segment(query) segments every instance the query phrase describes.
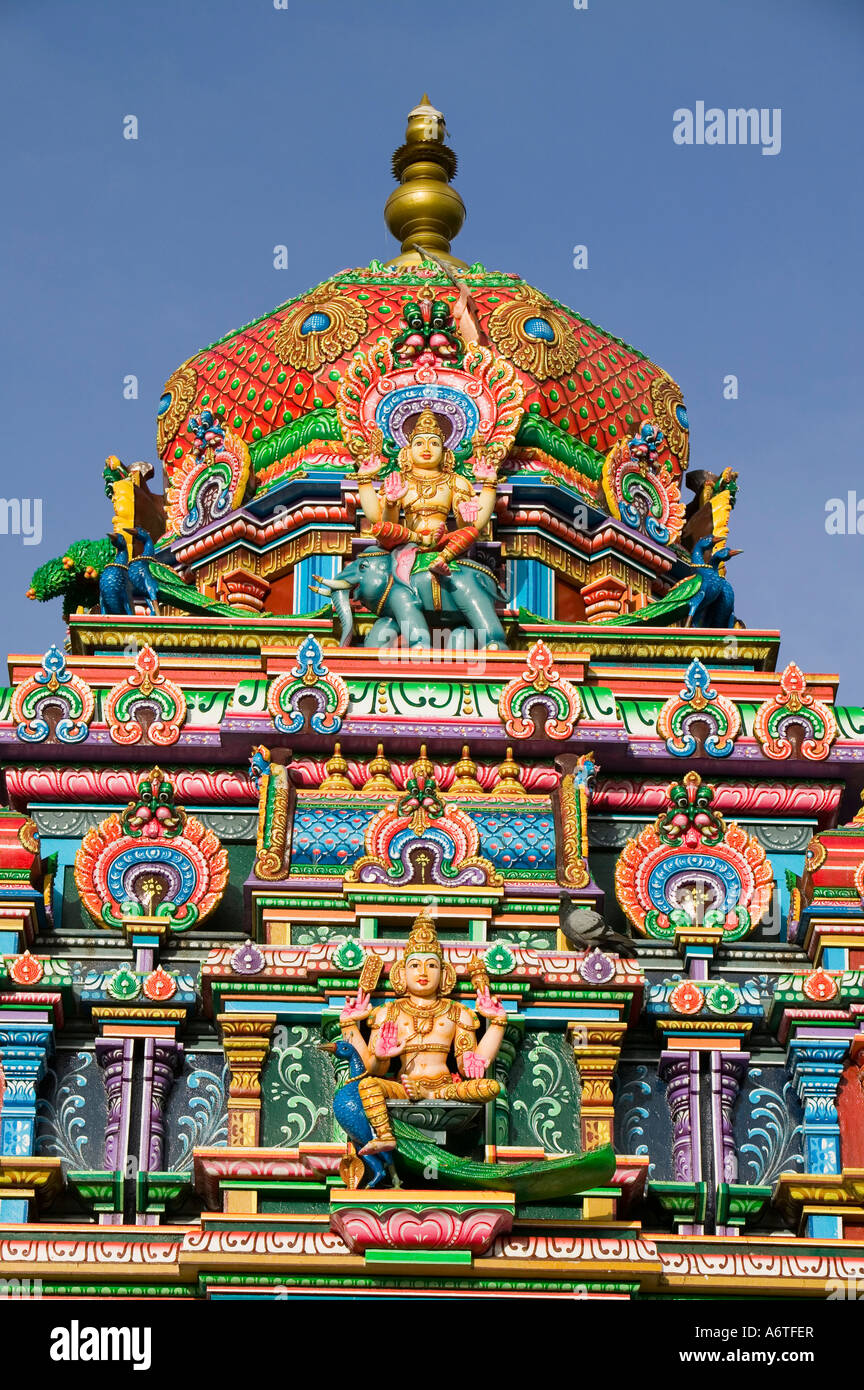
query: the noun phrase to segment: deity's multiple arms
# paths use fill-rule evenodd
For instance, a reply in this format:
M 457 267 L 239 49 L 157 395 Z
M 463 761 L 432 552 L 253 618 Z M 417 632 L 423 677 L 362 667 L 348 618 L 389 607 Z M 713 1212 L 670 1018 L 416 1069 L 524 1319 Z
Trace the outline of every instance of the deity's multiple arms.
M 460 1072 L 467 1078 L 477 1078 L 483 1076 L 500 1049 L 506 1026 L 506 1013 L 498 1001 L 491 994 L 487 986 L 478 990 L 476 1001 L 477 1012 L 486 1019 L 486 1028 L 481 1039 L 477 1041 L 477 1022 L 474 1013 L 463 1007 L 456 1038 L 456 1056 Z
M 448 573 L 446 560 L 455 558 L 468 548 L 489 523 L 495 510 L 500 452 L 495 446 L 486 446 L 478 436 L 474 441 L 473 471 L 479 490 L 456 469 L 452 453 L 445 447 L 441 428 L 431 411 L 422 412 L 406 446 L 400 452 L 396 467 L 380 482 L 384 464 L 381 430 L 373 431 L 365 449 L 357 455 L 358 494 L 363 511 L 376 539 L 387 549 L 412 544 L 423 550 L 441 551 L 440 573 Z M 455 532 L 446 528 L 450 516 L 458 523 Z

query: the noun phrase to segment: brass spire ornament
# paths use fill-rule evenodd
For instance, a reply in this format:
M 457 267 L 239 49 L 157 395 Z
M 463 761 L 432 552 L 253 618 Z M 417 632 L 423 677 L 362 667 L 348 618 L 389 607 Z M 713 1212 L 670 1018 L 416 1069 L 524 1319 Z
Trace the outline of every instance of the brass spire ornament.
M 321 793 L 344 794 L 350 794 L 354 792 L 354 787 L 347 775 L 348 771 L 348 764 L 341 752 L 341 744 L 336 741 L 332 757 L 325 764 L 326 776 L 319 789 Z
M 520 797 L 528 795 L 521 783 L 519 766 L 514 760 L 512 747 L 508 747 L 506 751 L 505 760 L 497 767 L 498 779 L 494 787 L 494 795 L 498 797 Z
M 391 763 L 384 755 L 383 743 L 378 743 L 375 757 L 369 761 L 367 770 L 368 776 L 362 788 L 362 794 L 373 796 L 387 796 L 399 794 L 391 775 Z
M 469 745 L 463 745 L 461 757 L 454 767 L 455 779 L 447 794 L 453 796 L 476 796 L 485 794 L 477 776 L 477 765 L 470 755 Z
M 465 269 L 465 263 L 453 256 L 450 249 L 451 241 L 462 227 L 467 212 L 461 196 L 451 185 L 457 166 L 456 154 L 445 144 L 446 126 L 443 114 L 432 105 L 425 93 L 420 103 L 409 113 L 405 143 L 393 154 L 393 173 L 400 186 L 391 193 L 385 206 L 385 220 L 390 231 L 401 243 L 401 253 L 388 264 L 417 265 L 423 259 L 413 244 L 418 243 L 448 264 Z

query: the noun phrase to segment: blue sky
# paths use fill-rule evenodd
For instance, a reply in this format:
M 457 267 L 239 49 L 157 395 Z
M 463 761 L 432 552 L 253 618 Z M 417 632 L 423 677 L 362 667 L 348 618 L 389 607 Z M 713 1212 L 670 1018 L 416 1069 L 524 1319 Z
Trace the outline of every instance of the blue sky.
M 578 12 L 570 0 L 500 0 L 289 1 L 285 11 L 268 0 L 147 0 L 147 4 L 4 0 L 1 22 L 4 216 L 0 222 L 4 340 L 2 495 L 43 498 L 43 544 L 0 534 L 5 649 L 39 652 L 63 634 L 58 603 L 38 606 L 24 597 L 31 570 L 78 537 L 102 535 L 111 521 L 100 478 L 105 455 L 155 460 L 155 411 L 165 377 L 196 349 L 346 266 L 394 254 L 381 212 L 391 187 L 390 154 L 403 138 L 406 113 L 425 91 L 446 113 L 469 217 L 454 249 L 465 259 L 516 272 L 650 355 L 681 383 L 690 412 L 693 466 L 739 469 L 741 490 L 732 530 L 738 613 L 749 626 L 783 629 L 782 659 L 816 672 L 841 671 L 843 699 L 864 704 L 864 651 L 859 637 L 864 535 L 826 535 L 826 502 L 854 491 L 864 505 L 860 248 L 864 205 L 860 95 L 864 8 L 857 0 L 701 0 L 592 0 Z M 708 107 L 781 108 L 782 147 L 772 158 L 756 147 L 675 145 L 672 113 L 701 101 Z M 123 377 L 139 377 L 139 400 L 123 400 Z M 123 117 L 138 116 L 139 140 L 123 140 Z M 588 246 L 588 270 L 573 270 L 572 247 Z M 288 269 L 273 269 L 273 246 L 288 245 Z M 738 376 L 738 400 L 723 399 L 723 380 Z

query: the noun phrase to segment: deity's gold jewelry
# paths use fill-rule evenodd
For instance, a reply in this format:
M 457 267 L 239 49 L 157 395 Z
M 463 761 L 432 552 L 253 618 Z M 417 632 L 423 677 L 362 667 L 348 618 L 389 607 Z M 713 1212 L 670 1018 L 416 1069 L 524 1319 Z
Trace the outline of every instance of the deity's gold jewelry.
M 430 474 L 415 471 L 406 449 L 399 454 L 399 470 L 402 478 L 416 489 L 419 500 L 427 500 L 434 496 L 435 492 L 445 483 L 452 488 L 455 475 L 455 460 L 450 450 L 445 450 L 440 467 Z
M 415 1022 L 416 1026 L 412 1036 L 423 1036 L 428 1035 L 437 1019 L 449 1013 L 451 1001 L 444 999 L 439 1000 L 430 1008 L 424 1008 L 407 998 L 401 1006 L 403 1012 L 408 1014 Z
M 444 436 L 440 423 L 432 411 L 426 408 L 419 415 L 414 426 L 406 437 L 410 443 L 417 434 L 435 434 L 444 444 Z
M 473 1033 L 466 1031 L 458 1030 L 453 1045 L 453 1049 L 457 1059 L 465 1052 L 475 1049 L 477 1040 Z
M 413 469 L 409 466 L 407 470 L 407 478 L 417 492 L 419 501 L 430 500 L 435 494 L 442 484 L 442 473 L 436 473 L 430 478 L 416 475 Z M 405 477 L 405 471 L 402 476 Z
M 433 921 L 426 909 L 422 908 L 414 922 L 401 958 L 390 970 L 390 980 L 397 993 L 404 996 L 407 991 L 405 975 L 405 964 L 412 954 L 435 955 L 441 963 L 442 969 L 440 992 L 443 996 L 449 995 L 456 984 L 456 975 L 455 968 L 445 960 Z M 449 1005 L 449 1001 L 443 1001 Z
M 413 924 L 407 940 L 403 955 L 403 960 L 407 960 L 412 954 L 425 955 L 435 955 L 443 962 L 443 951 L 439 942 L 434 922 L 425 908 L 421 908 Z

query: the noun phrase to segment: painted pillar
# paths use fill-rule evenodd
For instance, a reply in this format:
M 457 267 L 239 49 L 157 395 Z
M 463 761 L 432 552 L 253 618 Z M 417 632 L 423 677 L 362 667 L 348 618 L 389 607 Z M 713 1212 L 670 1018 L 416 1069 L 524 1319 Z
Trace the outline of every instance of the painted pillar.
M 702 1162 L 699 1114 L 699 1051 L 669 1051 L 661 1053 L 658 1076 L 667 1084 L 667 1098 L 673 1123 L 673 1169 L 675 1181 L 691 1183 L 702 1181 Z
M 506 585 L 509 606 L 516 608 L 522 607 L 539 617 L 554 618 L 554 574 L 551 568 L 539 560 L 526 558 L 516 558 L 506 560 Z
M 337 554 L 312 554 L 298 561 L 293 570 L 293 599 L 292 608 L 295 615 L 313 612 L 322 607 L 328 600 L 311 591 L 309 585 L 314 582 L 313 575 L 317 574 L 323 578 L 331 579 L 336 577 L 341 567 L 342 557 Z
M 738 1158 L 733 1126 L 733 1114 L 742 1081 L 746 1076 L 750 1060 L 749 1053 L 737 1051 L 733 1052 L 712 1051 L 710 1058 L 712 1102 L 712 1132 L 715 1172 L 718 1183 L 735 1183 L 738 1179 Z
M 178 1041 L 144 1037 L 143 1089 L 141 1111 L 140 1169 L 149 1172 L 162 1171 L 164 1164 L 165 1109 L 176 1075 L 182 1066 L 183 1046 Z
M 849 1039 L 804 1038 L 796 1037 L 789 1042 L 789 1065 L 795 1087 L 804 1108 L 803 1122 L 805 1171 L 810 1174 L 839 1174 L 842 1170 L 839 1116 L 837 1109 L 837 1094 L 849 1048 Z M 805 1235 L 815 1238 L 841 1239 L 843 1235 L 843 1215 L 818 1211 L 807 1216 Z
M 260 1141 L 261 1097 L 260 1077 L 263 1064 L 269 1050 L 272 1030 L 277 1020 L 275 1014 L 242 1014 L 220 1014 L 217 1020 L 221 1029 L 223 1046 L 230 1073 L 228 1108 L 228 1143 L 230 1147 L 256 1147 Z
M 117 1038 L 96 1038 L 95 1053 L 98 1065 L 102 1068 L 107 1098 L 107 1116 L 103 1155 L 103 1169 L 108 1172 L 120 1173 L 123 1179 L 131 1176 L 130 1161 L 130 1136 L 132 1109 L 132 1085 L 134 1038 L 129 1036 Z M 99 1224 L 123 1224 L 123 1212 L 99 1212 Z M 137 1156 L 133 1156 L 133 1165 L 137 1170 Z
M 627 1029 L 626 1021 L 599 1020 L 588 1023 L 569 1022 L 567 1031 L 582 1082 L 580 1123 L 583 1152 L 606 1143 L 613 1144 L 614 1106 L 612 1083 L 620 1056 L 623 1039 Z
M 143 1066 L 141 1070 L 142 1089 L 138 1146 L 140 1150 L 139 1173 L 160 1173 L 165 1167 L 165 1108 L 176 1077 L 183 1064 L 183 1046 L 175 1040 L 144 1036 L 143 1041 Z M 141 1210 L 136 1212 L 136 1225 L 159 1225 L 161 1219 L 159 1211 Z M 140 1190 L 141 1180 L 139 1176 L 138 1185 Z
M 848 1060 L 844 1067 L 843 1079 L 838 1090 L 837 1106 L 841 1137 L 841 1156 L 844 1169 L 853 1168 L 864 1168 L 864 1033 L 858 1033 L 851 1041 Z
M 836 1103 L 836 1094 L 848 1048 L 847 1039 L 836 1040 L 794 1038 L 789 1045 L 789 1063 L 795 1087 L 804 1107 L 804 1151 L 806 1171 L 813 1174 L 835 1174 L 841 1172 L 840 1134 Z
M 47 1068 L 48 1057 L 54 1050 L 54 1029 L 52 1023 L 30 1016 L 23 1009 L 10 1011 L 0 1024 L 0 1065 L 4 1078 L 4 1084 L 0 1114 L 0 1152 L 4 1157 L 21 1158 L 32 1157 L 35 1146 L 37 1088 Z M 0 1223 L 26 1223 L 29 1219 L 30 1197 L 10 1194 L 0 1198 Z
M 716 1187 L 737 1183 L 739 1173 L 738 1154 L 733 1125 L 734 1108 L 749 1067 L 750 1055 L 744 1051 L 724 1052 L 717 1050 L 710 1053 L 710 1075 L 712 1099 L 712 1141 Z M 739 1228 L 718 1223 L 715 1228 L 715 1235 L 736 1235 Z

